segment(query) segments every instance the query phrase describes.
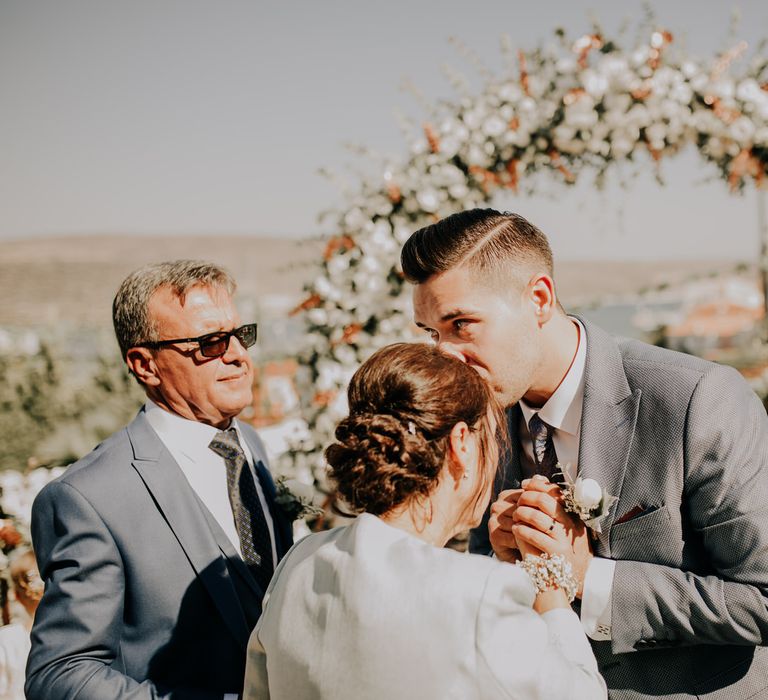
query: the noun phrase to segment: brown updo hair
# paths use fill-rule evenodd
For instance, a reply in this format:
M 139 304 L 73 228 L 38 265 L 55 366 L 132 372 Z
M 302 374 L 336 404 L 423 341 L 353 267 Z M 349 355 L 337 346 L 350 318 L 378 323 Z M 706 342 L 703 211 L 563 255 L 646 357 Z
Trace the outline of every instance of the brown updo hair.
M 371 356 L 353 375 L 348 390 L 349 416 L 340 422 L 335 432 L 336 441 L 325 450 L 330 479 L 336 484 L 336 494 L 352 511 L 383 515 L 412 499 L 427 497 L 435 487 L 448 454 L 450 432 L 456 424 L 463 421 L 472 429 L 479 431 L 481 464 L 486 463 L 494 441 L 499 440 L 506 424 L 503 411 L 486 382 L 469 366 L 431 345 L 420 343 L 398 343 L 383 348 Z M 482 467 L 475 502 L 481 497 L 491 476 Z M 496 433 L 492 430 L 491 415 L 496 417 Z

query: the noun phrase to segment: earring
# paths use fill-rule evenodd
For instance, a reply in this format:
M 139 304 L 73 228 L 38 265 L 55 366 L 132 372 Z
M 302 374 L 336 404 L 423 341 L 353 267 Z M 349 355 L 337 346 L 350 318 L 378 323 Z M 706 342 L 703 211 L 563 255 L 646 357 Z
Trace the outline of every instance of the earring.
M 462 478 L 465 479 L 469 479 L 469 470 L 467 469 L 465 469 Z

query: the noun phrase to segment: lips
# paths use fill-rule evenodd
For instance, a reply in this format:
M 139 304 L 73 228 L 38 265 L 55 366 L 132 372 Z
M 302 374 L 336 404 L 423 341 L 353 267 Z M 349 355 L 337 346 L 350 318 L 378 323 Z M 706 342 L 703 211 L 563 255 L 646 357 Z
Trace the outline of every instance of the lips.
M 234 382 L 248 377 L 248 373 L 243 373 L 239 374 L 221 378 L 217 381 L 224 382 Z

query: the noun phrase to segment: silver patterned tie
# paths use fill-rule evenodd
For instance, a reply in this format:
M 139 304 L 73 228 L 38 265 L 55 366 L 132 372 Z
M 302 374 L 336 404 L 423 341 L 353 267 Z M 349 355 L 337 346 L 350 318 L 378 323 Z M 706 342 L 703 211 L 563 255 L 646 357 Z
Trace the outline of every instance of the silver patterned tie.
M 240 542 L 243 559 L 262 588 L 266 589 L 273 572 L 273 564 L 271 540 L 267 523 L 259 499 L 252 473 L 234 428 L 223 431 L 219 431 L 208 446 L 223 458 L 226 466 L 228 491 L 236 528 Z
M 558 472 L 557 466 L 558 460 L 553 440 L 553 429 L 545 422 L 540 418 L 538 412 L 530 418 L 528 426 L 532 441 L 534 458 L 536 466 L 536 473 L 540 474 L 546 477 L 551 481 L 559 481 L 555 476 Z

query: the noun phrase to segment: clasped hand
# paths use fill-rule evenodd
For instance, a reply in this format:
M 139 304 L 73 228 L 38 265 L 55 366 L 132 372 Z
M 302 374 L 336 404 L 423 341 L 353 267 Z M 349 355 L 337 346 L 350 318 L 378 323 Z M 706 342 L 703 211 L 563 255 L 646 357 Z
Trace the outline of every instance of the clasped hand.
M 560 487 L 539 474 L 523 481 L 521 489 L 510 489 L 501 492 L 496 502 L 492 504 L 489 525 L 490 542 L 498 559 L 513 562 L 528 554 L 539 555 L 543 553 L 564 555 L 571 564 L 578 583 L 577 597 L 581 599 L 586 571 L 593 555 L 588 530 L 582 520 L 564 510 Z

